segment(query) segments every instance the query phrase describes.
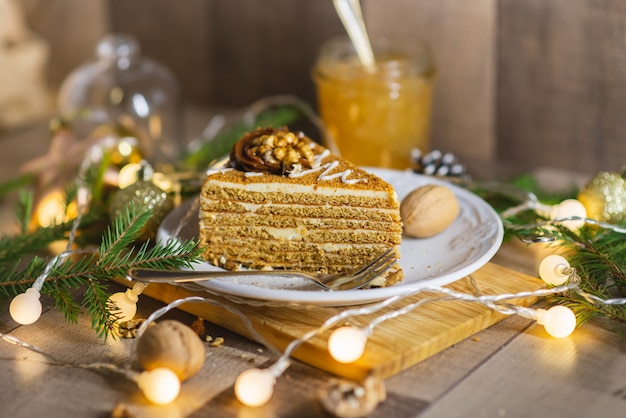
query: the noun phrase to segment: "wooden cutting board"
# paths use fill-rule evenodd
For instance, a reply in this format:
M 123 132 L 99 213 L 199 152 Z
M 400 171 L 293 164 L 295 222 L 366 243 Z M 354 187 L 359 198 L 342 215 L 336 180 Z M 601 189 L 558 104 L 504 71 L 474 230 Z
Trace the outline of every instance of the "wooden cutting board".
M 327 341 L 330 331 L 317 336 L 300 346 L 293 354 L 294 358 L 342 377 L 357 380 L 373 375 L 383 378 L 389 377 L 464 339 L 490 326 L 504 318 L 502 314 L 477 303 L 439 300 L 421 306 L 409 313 L 384 322 L 374 328 L 374 332 L 369 338 L 364 355 L 354 364 L 341 364 L 330 357 L 327 350 Z M 282 351 L 294 340 L 319 327 L 329 318 L 348 308 L 313 307 L 309 308 L 254 306 L 239 304 L 205 293 L 165 284 L 150 284 L 143 293 L 165 303 L 193 295 L 209 297 L 224 305 L 233 306 L 247 316 L 257 332 Z M 482 294 L 499 294 L 532 291 L 542 287 L 541 280 L 489 263 L 472 275 Z M 207 303 L 184 303 L 180 309 L 237 333 L 252 339 L 252 335 L 239 316 L 224 309 Z M 350 318 L 345 322 L 362 327 L 378 316 L 422 299 L 440 295 L 423 293 L 405 299 L 374 314 Z M 451 289 L 470 294 L 474 293 L 469 279 L 465 278 L 446 286 Z M 527 306 L 535 302 L 533 298 L 513 301 L 520 305 Z M 128 285 L 128 281 L 119 283 Z

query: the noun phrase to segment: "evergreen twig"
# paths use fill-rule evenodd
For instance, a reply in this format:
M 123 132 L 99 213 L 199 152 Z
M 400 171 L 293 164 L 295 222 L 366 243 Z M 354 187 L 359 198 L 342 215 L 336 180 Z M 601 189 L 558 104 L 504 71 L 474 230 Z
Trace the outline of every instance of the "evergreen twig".
M 517 224 L 515 220 L 508 219 L 505 223 L 513 236 L 534 235 L 553 236 L 555 240 L 551 247 L 558 250 L 565 256 L 580 278 L 579 289 L 583 292 L 596 296 L 604 300 L 615 298 L 626 298 L 626 238 L 623 234 L 589 225 L 585 225 L 576 232 L 574 232 L 562 225 L 539 226 L 534 228 L 511 228 Z M 576 314 L 580 324 L 600 315 L 626 324 L 626 305 L 611 305 L 595 302 L 574 292 L 563 295 L 555 295 L 548 298 L 547 302 L 551 304 L 563 304 L 571 308 Z M 537 220 L 543 220 L 537 216 Z
M 194 241 L 181 242 L 175 241 L 153 244 L 146 242 L 137 249 L 135 241 L 151 217 L 150 211 L 137 209 L 131 206 L 114 220 L 103 236 L 99 251 L 95 254 L 79 257 L 76 261 L 69 258 L 63 263 L 54 267 L 44 283 L 41 293 L 55 298 L 55 307 L 64 314 L 66 321 L 76 322 L 81 312 L 81 307 L 85 308 L 91 320 L 91 325 L 98 335 L 105 338 L 109 336 L 114 328 L 117 317 L 112 306 L 107 302 L 109 296 L 107 283 L 113 277 L 122 277 L 130 267 L 167 268 L 184 268 L 200 260 L 200 251 Z M 12 272 L 0 278 L 0 296 L 12 296 L 25 290 L 43 273 L 47 263 L 39 257 L 34 257 L 30 263 L 20 272 L 15 264 L 0 263 L 0 271 Z M 80 288 L 85 289 L 79 302 L 76 290 Z

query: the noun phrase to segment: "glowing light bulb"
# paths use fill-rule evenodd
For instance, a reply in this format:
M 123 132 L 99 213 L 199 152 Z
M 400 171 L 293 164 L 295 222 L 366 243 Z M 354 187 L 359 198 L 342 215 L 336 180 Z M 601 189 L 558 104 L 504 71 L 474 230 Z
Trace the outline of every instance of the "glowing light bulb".
M 576 326 L 576 317 L 572 310 L 567 307 L 560 305 L 556 305 L 547 310 L 541 309 L 537 309 L 537 323 L 544 326 L 547 332 L 552 336 L 558 338 L 564 338 L 570 335 L 574 330 Z
M 566 282 L 570 275 L 567 272 L 570 267 L 570 265 L 566 259 L 559 255 L 549 255 L 543 259 L 539 266 L 539 276 L 546 283 L 557 286 Z
M 35 213 L 35 218 L 40 226 L 44 227 L 48 227 L 59 224 L 66 218 L 65 214 L 66 206 L 64 194 L 59 190 L 54 190 L 44 196 L 38 204 Z
M 25 291 L 27 292 L 17 295 L 10 304 L 9 309 L 10 314 L 14 321 L 24 325 L 28 325 L 37 321 L 41 315 L 42 311 L 42 306 L 40 300 L 40 291 L 34 288 L 30 288 Z
M 139 163 L 130 163 L 121 168 L 118 175 L 118 186 L 120 189 L 124 189 L 137 181 L 142 167 Z
M 359 359 L 362 355 L 365 349 L 365 345 L 367 341 L 367 335 L 363 330 L 350 326 L 347 326 L 336 329 L 331 335 L 328 342 L 328 348 L 332 357 L 339 362 L 344 363 L 351 363 Z
M 275 377 L 270 370 L 253 368 L 245 371 L 239 375 L 234 385 L 235 395 L 239 401 L 248 406 L 261 406 L 268 402 L 272 396 L 274 387 L 276 381 Z
M 550 216 L 552 219 L 561 218 L 575 217 L 585 218 L 587 214 L 585 206 L 579 201 L 575 199 L 567 199 L 552 208 Z M 585 224 L 584 220 L 563 221 L 563 225 L 572 230 L 576 230 Z
M 137 379 L 137 384 L 148 400 L 156 404 L 162 405 L 172 402 L 179 395 L 181 383 L 179 379 L 174 372 L 166 368 L 157 368 L 141 373 Z
M 137 311 L 137 304 L 138 299 L 137 295 L 133 293 L 131 289 L 129 289 L 124 292 L 120 292 L 112 294 L 109 298 L 110 302 L 114 303 L 117 308 L 114 312 L 118 317 L 118 321 L 121 322 L 127 321 L 133 319 Z

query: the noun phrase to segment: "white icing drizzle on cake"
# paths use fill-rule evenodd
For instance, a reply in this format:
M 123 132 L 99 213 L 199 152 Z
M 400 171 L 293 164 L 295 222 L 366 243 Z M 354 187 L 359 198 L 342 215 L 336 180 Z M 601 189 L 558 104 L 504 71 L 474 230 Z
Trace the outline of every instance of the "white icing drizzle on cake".
M 320 154 L 315 156 L 315 162 L 312 168 L 307 170 L 303 170 L 296 172 L 291 172 L 289 175 L 290 178 L 298 178 L 318 171 L 323 170 L 318 177 L 318 181 L 328 181 L 337 178 L 341 178 L 341 181 L 345 184 L 354 184 L 362 182 L 367 182 L 367 178 L 360 178 L 348 179 L 348 177 L 353 171 L 349 169 L 329 175 L 339 164 L 339 162 L 335 161 L 321 165 L 323 159 L 330 155 L 330 151 L 326 149 Z
M 321 153 L 319 154 L 314 156 L 314 159 L 316 163 L 319 163 L 325 158 L 329 155 L 330 155 L 330 151 L 327 149 L 326 149 Z
M 222 174 L 226 172 L 234 170 L 235 169 L 227 167 L 223 167 L 221 168 L 216 168 L 208 169 L 205 174 L 208 176 L 216 174 Z
M 330 174 L 339 164 L 338 160 L 324 164 L 321 164 L 323 160 L 330 155 L 330 151 L 326 149 L 321 153 L 314 156 L 314 163 L 311 169 L 303 170 L 301 165 L 297 164 L 294 168 L 288 175 L 291 178 L 296 178 L 301 177 L 323 170 L 318 177 L 318 181 L 329 181 L 340 177 L 343 184 L 354 184 L 362 182 L 367 183 L 367 178 L 357 178 L 349 179 L 348 177 L 353 173 L 351 169 L 347 169 L 343 171 L 331 174 Z M 222 166 L 220 167 L 212 168 L 206 171 L 206 175 L 222 174 L 226 172 L 234 170 L 233 168 Z M 247 177 L 254 177 L 264 175 L 264 172 L 246 172 L 243 174 Z

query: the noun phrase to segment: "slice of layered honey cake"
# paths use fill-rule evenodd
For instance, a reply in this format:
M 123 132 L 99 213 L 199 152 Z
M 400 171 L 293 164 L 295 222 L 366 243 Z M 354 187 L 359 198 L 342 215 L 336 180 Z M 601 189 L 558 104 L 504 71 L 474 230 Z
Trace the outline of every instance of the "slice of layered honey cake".
M 373 259 L 392 247 L 397 249 L 401 242 L 402 228 L 397 195 L 390 184 L 333 154 L 300 132 L 291 132 L 285 129 L 265 128 L 246 133 L 234 146 L 227 166 L 208 172 L 200 193 L 200 245 L 205 249 L 204 258 L 212 264 L 231 270 L 242 268 L 269 270 L 274 269 L 293 269 L 333 273 L 348 271 Z M 397 266 L 370 286 L 389 286 L 402 279 L 401 269 Z

